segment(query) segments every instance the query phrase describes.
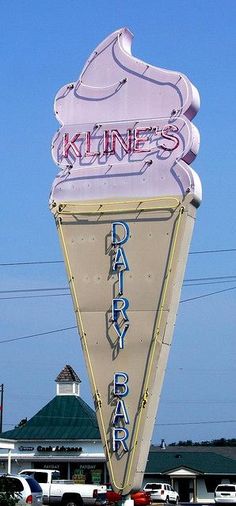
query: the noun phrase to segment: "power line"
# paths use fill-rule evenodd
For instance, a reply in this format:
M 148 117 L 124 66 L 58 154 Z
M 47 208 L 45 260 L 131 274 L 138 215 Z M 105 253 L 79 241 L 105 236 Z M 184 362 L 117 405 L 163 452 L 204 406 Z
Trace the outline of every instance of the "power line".
M 5 297 L 0 297 L 0 300 L 8 300 L 23 299 L 44 298 L 59 297 L 70 296 L 70 293 L 64 293 L 60 294 L 34 295 L 17 296 Z M 183 303 L 207 297 L 236 289 L 236 286 L 229 288 L 208 293 L 182 300 L 180 300 L 180 303 Z M 188 285 L 191 286 L 198 286 L 197 284 L 195 285 Z
M 184 281 L 182 287 L 191 287 L 200 286 L 211 285 L 220 284 L 231 283 L 236 281 L 236 276 L 235 278 L 230 280 L 214 281 L 206 282 L 194 283 L 190 283 L 186 284 Z
M 11 266 L 16 266 L 33 265 L 54 264 L 59 264 L 63 263 L 63 260 L 47 260 L 43 261 L 27 261 L 19 262 L 21 261 L 15 262 L 4 262 L 0 263 L 0 266 L 4 267 Z M 193 251 L 189 252 L 189 255 L 206 254 L 218 253 L 235 252 L 236 248 L 230 248 L 226 249 L 217 249 L 205 250 Z
M 180 300 L 180 303 L 183 303 L 195 300 L 200 299 L 214 295 L 219 294 L 225 292 L 231 291 L 236 289 L 236 286 L 217 291 L 208 293 L 207 294 L 203 294 L 199 296 L 197 296 L 182 300 Z
M 230 248 L 228 249 L 219 249 L 207 250 L 197 251 L 189 252 L 190 255 L 195 254 L 205 254 L 216 253 L 231 252 L 235 252 L 236 250 L 236 248 Z
M 50 288 L 40 288 L 22 289 L 18 289 L 4 290 L 0 290 L 0 294 L 9 293 L 15 293 L 32 292 L 49 291 L 70 290 L 69 289 L 69 287 L 54 287 Z
M 162 404 L 178 404 L 178 406 L 183 405 L 185 406 L 187 404 L 208 404 L 206 405 L 213 404 L 231 404 L 235 405 L 236 403 L 236 401 L 234 400 L 224 401 L 226 400 L 220 401 L 222 400 L 192 400 L 187 399 L 183 400 L 164 400 L 163 399 Z
M 236 423 L 236 420 L 234 419 L 230 420 L 223 420 L 207 421 L 189 422 L 181 422 L 165 423 L 161 423 L 157 422 L 153 425 L 163 426 L 167 426 L 190 425 L 211 424 L 215 424 L 230 423 Z
M 233 420 L 224 420 L 206 421 L 208 420 L 203 421 L 183 422 L 175 422 L 165 423 L 155 422 L 154 426 L 173 426 L 192 425 L 202 425 L 200 424 L 209 425 L 215 424 L 230 423 L 236 423 L 236 419 L 231 419 Z M 14 426 L 17 424 L 9 423 L 5 423 L 2 425 L 7 426 Z M 67 419 L 69 417 L 59 416 L 54 417 L 57 419 L 59 418 L 63 418 Z M 80 419 L 86 420 L 86 418 L 84 417 L 80 417 Z M 42 417 L 45 418 L 47 417 Z
M 14 341 L 23 340 L 46 335 L 56 333 L 65 331 L 75 329 L 78 327 L 76 326 L 72 326 L 70 327 L 62 328 L 50 331 L 28 335 L 15 338 L 11 338 L 3 340 L 0 340 L 0 344 L 5 343 L 13 342 Z
M 184 287 L 195 286 L 199 286 L 213 284 L 218 284 L 234 282 L 236 279 L 236 275 L 226 275 L 222 276 L 212 276 L 196 278 L 188 278 L 184 279 L 183 284 Z
M 6 300 L 21 299 L 25 299 L 40 298 L 44 298 L 59 297 L 63 297 L 70 296 L 70 293 L 64 293 L 60 294 L 55 294 L 37 295 L 16 296 L 4 297 L 0 297 L 0 300 Z
M 186 278 L 183 283 L 183 286 L 199 286 L 203 284 L 215 284 L 219 283 L 232 282 L 236 280 L 236 275 L 226 275 L 224 276 L 212 276 L 196 278 Z M 19 289 L 0 290 L 0 294 L 22 293 L 37 292 L 42 292 L 59 291 L 63 290 L 64 291 L 68 291 L 70 287 L 66 286 L 64 287 L 50 287 Z M 187 285 L 186 283 L 192 283 Z
M 4 263 L 0 263 L 0 266 L 16 266 L 33 265 L 50 264 L 56 264 L 63 263 L 63 260 L 57 260 L 53 261 L 55 260 L 51 261 L 34 261 L 16 262 Z
M 56 330 L 44 332 L 43 333 L 31 334 L 31 335 L 14 338 L 7 339 L 3 340 L 0 340 L 0 344 L 5 343 L 21 340 L 25 339 L 29 339 L 34 337 L 38 337 L 53 333 L 60 332 L 77 328 L 76 326 L 73 326 L 69 327 Z M 190 299 L 181 300 L 180 303 L 183 303 L 198 299 L 199 299 L 217 294 L 224 292 L 228 292 L 228 291 L 236 289 L 236 286 L 230 288 L 205 294 L 196 297 L 188 298 Z
M 236 372 L 236 368 L 229 367 L 227 368 L 223 368 L 215 367 L 217 368 L 203 367 L 168 367 L 167 370 L 174 371 L 178 371 L 182 373 L 183 371 L 192 372 L 198 372 L 196 373 L 202 372 L 206 372 L 207 374 L 211 372 L 215 374 L 215 373 L 219 374 L 220 373 L 229 373 Z
M 207 277 L 193 278 L 185 279 L 184 282 L 194 282 L 203 281 L 218 280 L 222 280 L 227 279 L 225 280 L 232 279 L 236 279 L 236 275 L 226 275 L 224 276 L 217 276 Z
M 168 426 L 185 425 L 192 425 L 207 424 L 211 424 L 230 423 L 235 423 L 236 421 L 236 420 L 232 419 L 233 420 L 225 420 L 207 421 L 203 421 L 183 422 L 179 422 L 161 423 L 157 422 L 153 425 L 163 426 L 164 425 Z M 41 415 L 43 416 L 38 415 L 43 419 L 44 418 L 48 418 L 53 419 L 51 418 L 60 419 L 71 419 L 71 415 L 66 416 L 60 415 L 61 416 Z M 86 418 L 84 417 L 73 417 L 76 419 L 86 420 Z

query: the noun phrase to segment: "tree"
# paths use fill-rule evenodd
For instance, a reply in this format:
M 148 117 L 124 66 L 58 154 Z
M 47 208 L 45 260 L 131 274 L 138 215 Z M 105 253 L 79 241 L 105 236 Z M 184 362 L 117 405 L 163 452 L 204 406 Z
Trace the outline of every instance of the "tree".
M 19 499 L 19 493 L 16 488 L 15 480 L 9 478 L 5 475 L 1 476 L 0 477 L 0 506 L 14 506 L 18 503 Z

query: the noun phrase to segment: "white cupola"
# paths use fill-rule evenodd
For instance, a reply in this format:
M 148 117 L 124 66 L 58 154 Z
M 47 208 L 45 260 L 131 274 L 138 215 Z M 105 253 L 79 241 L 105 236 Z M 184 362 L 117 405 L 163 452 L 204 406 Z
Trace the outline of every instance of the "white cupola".
M 79 384 L 82 382 L 78 376 L 70 365 L 66 365 L 63 369 L 59 374 L 56 379 L 57 388 L 56 393 L 58 395 L 74 395 L 79 396 L 80 394 L 80 388 Z

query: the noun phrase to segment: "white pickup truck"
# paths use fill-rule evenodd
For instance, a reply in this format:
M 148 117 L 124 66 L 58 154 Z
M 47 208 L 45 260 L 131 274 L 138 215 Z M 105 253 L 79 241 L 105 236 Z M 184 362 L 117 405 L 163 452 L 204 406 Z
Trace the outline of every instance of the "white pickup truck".
M 50 505 L 73 506 L 94 505 L 96 501 L 97 496 L 106 492 L 106 485 L 78 484 L 71 480 L 60 480 L 60 473 L 56 470 L 32 469 L 24 469 L 18 474 L 32 476 L 40 485 L 43 492 L 43 504 Z

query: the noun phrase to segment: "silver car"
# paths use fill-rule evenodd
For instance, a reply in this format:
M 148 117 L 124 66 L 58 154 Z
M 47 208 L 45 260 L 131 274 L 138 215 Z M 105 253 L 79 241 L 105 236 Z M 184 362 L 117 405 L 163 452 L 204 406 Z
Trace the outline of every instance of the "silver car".
M 17 500 L 17 505 L 23 506 L 28 505 L 38 506 L 42 506 L 42 491 L 41 487 L 36 480 L 28 476 L 10 475 L 0 475 L 0 494 L 12 490 Z

